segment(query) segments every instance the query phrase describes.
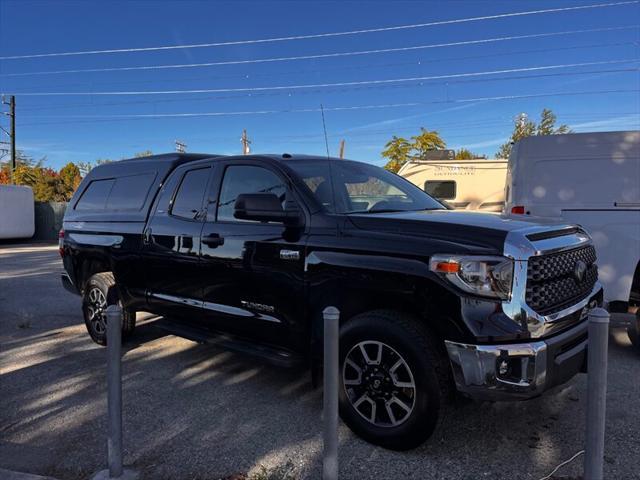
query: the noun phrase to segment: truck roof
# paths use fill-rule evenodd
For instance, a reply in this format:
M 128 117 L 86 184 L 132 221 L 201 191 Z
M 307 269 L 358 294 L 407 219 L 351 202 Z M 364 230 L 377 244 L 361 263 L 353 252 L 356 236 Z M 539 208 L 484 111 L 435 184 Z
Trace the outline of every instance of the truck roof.
M 102 164 L 91 170 L 87 176 L 88 179 L 107 178 L 117 176 L 125 171 L 129 174 L 152 169 L 157 171 L 163 177 L 178 166 L 185 163 L 206 158 L 218 157 L 221 155 L 211 154 L 187 153 L 179 153 L 170 153 L 131 158 Z

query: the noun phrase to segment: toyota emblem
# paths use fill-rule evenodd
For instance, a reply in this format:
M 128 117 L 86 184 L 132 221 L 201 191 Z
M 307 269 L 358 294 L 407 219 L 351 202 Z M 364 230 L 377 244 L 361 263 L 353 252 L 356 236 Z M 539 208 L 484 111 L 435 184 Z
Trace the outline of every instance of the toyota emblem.
M 584 279 L 587 270 L 587 266 L 585 262 L 581 260 L 578 260 L 575 265 L 573 273 L 575 281 L 580 284 Z

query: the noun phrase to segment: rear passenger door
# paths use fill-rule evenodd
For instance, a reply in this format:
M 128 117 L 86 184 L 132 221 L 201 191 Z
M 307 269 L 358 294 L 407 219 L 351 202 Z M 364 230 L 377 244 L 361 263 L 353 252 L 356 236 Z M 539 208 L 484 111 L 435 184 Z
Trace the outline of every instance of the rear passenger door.
M 205 213 L 204 199 L 211 179 L 212 165 L 211 161 L 179 167 L 165 184 L 160 193 L 151 217 L 144 233 L 143 255 L 145 264 L 148 302 L 150 310 L 154 313 L 176 317 L 197 316 L 200 312 L 203 285 L 202 272 L 199 267 L 200 239 Z
M 288 235 L 283 224 L 240 220 L 233 217 L 234 207 L 238 195 L 245 193 L 274 193 L 283 200 L 290 188 L 288 181 L 278 170 L 260 162 L 248 160 L 241 162 L 236 161 L 220 162 L 214 184 L 219 187 L 212 190 L 209 201 L 208 215 L 203 229 L 202 266 L 206 280 L 203 296 L 203 309 L 211 326 L 263 342 L 289 347 L 294 343 L 304 315 L 304 249 L 306 234 L 302 229 L 293 235 Z

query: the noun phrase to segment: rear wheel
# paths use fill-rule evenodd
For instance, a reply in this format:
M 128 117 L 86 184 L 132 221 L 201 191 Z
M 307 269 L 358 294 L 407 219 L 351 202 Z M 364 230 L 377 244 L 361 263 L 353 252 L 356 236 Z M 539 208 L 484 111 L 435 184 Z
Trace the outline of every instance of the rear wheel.
M 83 312 L 86 328 L 92 340 L 100 345 L 106 345 L 106 308 L 110 305 L 121 305 L 115 286 L 115 282 L 113 276 L 110 272 L 102 272 L 93 275 L 88 281 L 85 287 L 83 297 Z M 135 311 L 129 310 L 123 310 L 122 336 L 125 338 L 132 334 L 135 328 L 135 320 L 136 316 Z
M 417 320 L 399 313 L 390 311 L 376 311 L 360 315 L 350 321 L 342 328 L 340 341 L 341 361 L 340 413 L 343 420 L 355 433 L 370 442 L 393 450 L 407 450 L 418 446 L 430 437 L 436 427 L 442 407 L 450 391 L 447 367 L 431 335 Z

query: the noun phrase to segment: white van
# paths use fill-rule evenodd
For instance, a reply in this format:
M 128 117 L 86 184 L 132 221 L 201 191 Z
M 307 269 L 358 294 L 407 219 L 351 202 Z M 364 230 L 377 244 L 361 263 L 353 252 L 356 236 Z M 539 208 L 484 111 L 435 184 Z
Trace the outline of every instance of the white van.
M 599 277 L 605 288 L 605 299 L 614 310 L 640 304 L 640 131 L 586 133 L 528 137 L 515 144 L 509 159 L 505 192 L 505 214 L 514 216 L 527 215 L 548 218 L 581 225 L 591 234 L 598 254 Z
M 34 211 L 34 197 L 32 189 L 28 186 L 6 185 L 0 185 L 0 239 L 10 239 L 31 238 L 34 234 L 35 230 Z
M 474 160 L 412 160 L 403 165 L 398 174 L 422 189 L 427 193 L 440 200 L 444 200 L 455 209 L 478 210 L 489 212 L 502 212 L 504 205 L 504 190 L 507 168 L 507 160 L 472 159 Z

